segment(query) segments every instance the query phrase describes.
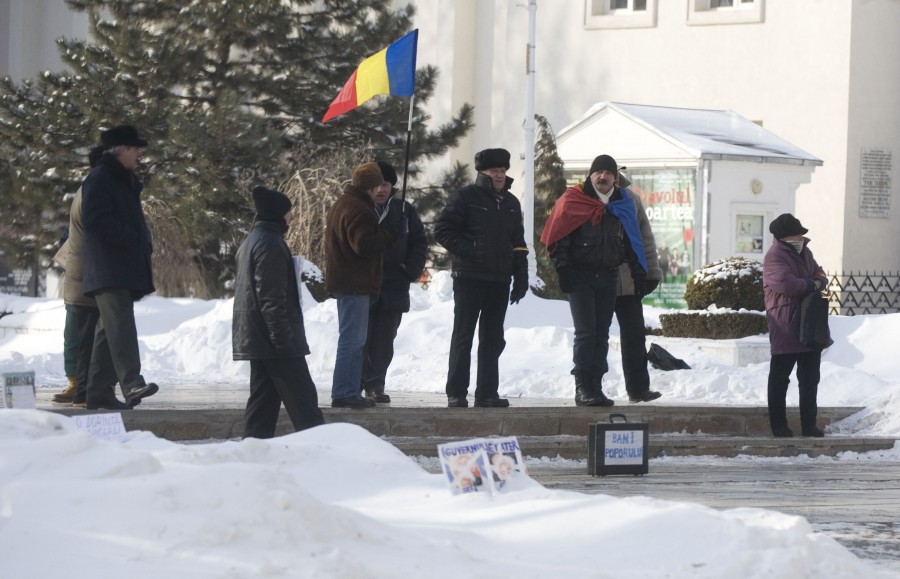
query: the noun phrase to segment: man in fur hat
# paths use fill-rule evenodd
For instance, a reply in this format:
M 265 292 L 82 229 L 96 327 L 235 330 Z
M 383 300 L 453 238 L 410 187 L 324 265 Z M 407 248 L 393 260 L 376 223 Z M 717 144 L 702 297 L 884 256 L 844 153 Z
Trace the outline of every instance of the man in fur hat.
M 510 152 L 500 148 L 480 151 L 475 156 L 476 182 L 452 194 L 436 221 L 435 238 L 452 256 L 454 303 L 454 323 L 451 340 L 446 390 L 449 407 L 467 407 L 471 353 L 476 324 L 479 329 L 478 363 L 474 407 L 509 407 L 509 401 L 498 396 L 499 381 L 498 360 L 505 346 L 503 325 L 508 304 L 518 303 L 526 294 L 528 287 L 527 252 L 520 202 L 509 190 L 513 180 L 506 175 L 509 168 Z
M 369 408 L 375 405 L 374 401 L 360 395 L 360 389 L 371 299 L 379 294 L 382 280 L 382 260 L 385 250 L 403 236 L 403 232 L 387 224 L 384 228 L 380 227 L 374 199 L 385 181 L 378 163 L 370 162 L 359 165 L 353 172 L 351 182 L 344 189 L 342 194 L 329 210 L 326 219 L 325 249 L 326 253 L 326 290 L 337 298 L 339 334 L 332 388 L 332 407 Z
M 283 238 L 294 216 L 289 198 L 280 192 L 258 185 L 252 192 L 256 215 L 251 231 L 239 248 L 236 257 L 236 272 L 232 327 L 233 359 L 250 361 L 250 395 L 246 404 L 244 438 L 272 438 L 275 433 L 278 415 L 283 401 L 296 432 L 325 423 L 318 405 L 317 391 L 304 358 L 309 354 L 292 257 Z
M 143 150 L 148 144 L 133 126 L 123 125 L 101 132 L 103 154 L 82 185 L 82 220 L 84 231 L 83 266 L 83 293 L 95 299 L 99 314 L 91 357 L 86 396 L 87 409 L 130 409 L 159 390 L 156 384 L 146 382 L 142 376 L 133 303 L 154 291 L 151 260 L 152 242 L 140 201 L 143 184 L 135 173 Z M 115 385 L 118 381 L 126 401 L 117 400 Z

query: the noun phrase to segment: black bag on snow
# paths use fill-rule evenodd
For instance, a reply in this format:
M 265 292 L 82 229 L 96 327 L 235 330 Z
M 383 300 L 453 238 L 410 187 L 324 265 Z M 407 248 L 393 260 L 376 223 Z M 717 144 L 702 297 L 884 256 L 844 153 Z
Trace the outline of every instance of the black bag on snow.
M 667 371 L 685 369 L 690 369 L 689 365 L 681 359 L 676 358 L 666 350 L 657 344 L 651 344 L 647 357 L 651 365 L 656 369 Z
M 828 322 L 828 299 L 818 292 L 812 292 L 803 298 L 800 307 L 800 329 L 799 340 L 801 344 L 807 347 L 820 350 L 828 347 L 831 343 Z

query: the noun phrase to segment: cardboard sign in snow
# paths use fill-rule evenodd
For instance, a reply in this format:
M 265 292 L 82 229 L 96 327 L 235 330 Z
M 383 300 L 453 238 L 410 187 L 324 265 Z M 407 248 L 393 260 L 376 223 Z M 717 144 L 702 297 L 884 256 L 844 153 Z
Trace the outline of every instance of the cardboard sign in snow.
M 101 414 L 77 415 L 72 417 L 76 427 L 80 430 L 87 432 L 93 437 L 105 440 L 120 441 L 125 437 L 126 433 L 122 418 L 121 413 L 99 413 Z
M 28 409 L 36 408 L 35 378 L 35 374 L 32 370 L 27 372 L 2 373 L 2 384 L 0 390 L 0 407 L 5 408 Z
M 438 453 L 442 468 L 453 494 L 464 494 L 476 492 L 486 492 L 494 494 L 506 488 L 508 484 L 522 477 L 527 478 L 527 472 L 519 444 L 515 437 L 496 437 L 494 438 L 475 439 L 438 445 Z

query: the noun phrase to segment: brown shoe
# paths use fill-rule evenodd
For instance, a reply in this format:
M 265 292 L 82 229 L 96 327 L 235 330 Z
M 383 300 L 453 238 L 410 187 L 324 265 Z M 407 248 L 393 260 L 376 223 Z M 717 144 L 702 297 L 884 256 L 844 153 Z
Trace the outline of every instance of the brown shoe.
M 64 391 L 53 396 L 52 401 L 56 403 L 60 403 L 67 404 L 72 403 L 75 397 L 76 387 L 76 378 L 71 376 L 67 377 L 68 384 Z

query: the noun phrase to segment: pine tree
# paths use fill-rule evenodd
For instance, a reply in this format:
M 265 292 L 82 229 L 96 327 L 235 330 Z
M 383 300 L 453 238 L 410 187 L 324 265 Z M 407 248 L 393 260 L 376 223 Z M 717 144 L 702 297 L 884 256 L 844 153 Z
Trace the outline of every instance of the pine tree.
M 559 156 L 554 134 L 550 125 L 546 118 L 536 114 L 537 134 L 535 145 L 535 207 L 534 211 L 535 239 L 539 239 L 554 203 L 565 190 L 564 163 Z M 557 276 L 545 246 L 537 240 L 534 245 L 538 276 L 545 284 L 543 288 L 539 288 L 537 293 L 543 297 L 556 299 L 565 297 L 560 289 Z
M 74 191 L 87 170 L 86 154 L 104 128 L 123 123 L 135 124 L 151 143 L 144 155 L 145 201 L 160 201 L 166 217 L 179 225 L 189 246 L 185 248 L 203 279 L 189 287 L 159 287 L 160 293 L 219 294 L 233 275 L 233 255 L 253 216 L 247 193 L 256 182 L 276 186 L 301 169 L 314 168 L 337 153 L 347 162 L 343 172 L 349 177 L 353 165 L 372 156 L 403 166 L 409 99 L 381 97 L 324 125 L 320 121 L 327 107 L 361 60 L 409 32 L 413 7 L 394 12 L 390 0 L 255 0 L 251 2 L 212 2 L 201 0 L 67 0 L 68 6 L 89 15 L 90 40 L 62 39 L 58 43 L 67 71 L 43 74 L 18 85 L 7 79 L 0 80 L 0 166 L 0 210 L 9 224 L 0 238 L 0 245 L 20 260 L 31 260 L 36 252 L 47 256 L 65 221 L 68 208 L 65 195 Z M 448 124 L 428 131 L 425 107 L 434 90 L 437 72 L 433 67 L 419 67 L 417 75 L 411 162 L 442 155 L 472 128 L 472 108 L 466 104 Z M 27 246 L 20 241 L 23 235 L 34 235 L 34 242 Z

